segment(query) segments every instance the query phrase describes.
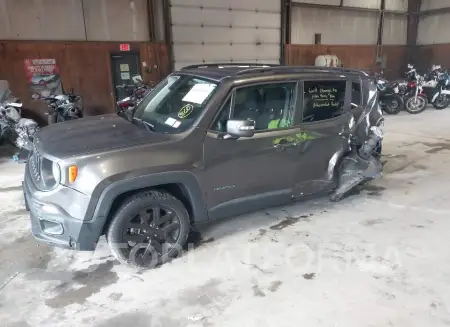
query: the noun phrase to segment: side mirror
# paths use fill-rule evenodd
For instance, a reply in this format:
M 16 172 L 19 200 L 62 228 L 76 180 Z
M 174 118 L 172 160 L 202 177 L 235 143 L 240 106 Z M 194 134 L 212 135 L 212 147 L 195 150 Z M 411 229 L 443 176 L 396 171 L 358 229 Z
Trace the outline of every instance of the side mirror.
M 252 137 L 255 133 L 255 122 L 252 120 L 228 120 L 227 123 L 226 128 L 227 132 L 230 136 L 239 138 L 240 137 Z

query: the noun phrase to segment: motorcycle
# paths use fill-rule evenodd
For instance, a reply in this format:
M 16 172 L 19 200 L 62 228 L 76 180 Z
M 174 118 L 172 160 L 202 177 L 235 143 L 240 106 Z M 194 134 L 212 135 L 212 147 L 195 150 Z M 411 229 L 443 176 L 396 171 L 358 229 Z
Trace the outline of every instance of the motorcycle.
M 408 83 L 408 90 L 404 97 L 405 109 L 408 113 L 413 114 L 417 114 L 423 112 L 426 108 L 428 104 L 428 99 L 424 92 L 423 88 L 424 80 L 423 76 L 416 74 L 416 81 Z
M 39 129 L 38 123 L 31 119 L 22 118 L 21 113 L 22 104 L 19 99 L 12 96 L 8 84 L 8 88 L 0 98 L 0 139 L 8 141 L 20 149 L 30 151 L 32 150 L 34 136 Z
M 449 77 L 448 73 L 442 69 L 441 65 L 433 65 L 429 72 L 428 72 L 423 76 L 422 89 L 422 94 L 427 98 L 427 102 L 432 104 L 438 110 L 446 108 L 450 103 L 450 99 L 448 96 L 450 93 L 448 90 L 449 84 L 446 82 Z M 420 76 L 412 65 L 408 65 L 409 71 L 407 72 L 408 84 L 404 97 L 410 96 L 414 94 L 417 80 Z
M 70 120 L 83 118 L 83 108 L 81 105 L 81 97 L 74 94 L 73 90 L 72 88 L 68 94 L 54 95 L 44 91 L 40 94 L 33 94 L 32 97 L 33 99 L 38 100 L 37 99 L 45 101 L 50 110 L 45 114 L 48 116 L 47 120 L 49 125 Z
M 441 110 L 447 108 L 450 104 L 450 89 L 449 91 L 450 83 L 450 76 L 447 71 L 439 75 L 437 80 L 437 84 L 434 90 L 434 93 L 431 98 L 431 102 L 436 110 Z
M 376 76 L 376 82 L 379 95 L 379 103 L 381 108 L 385 113 L 395 115 L 400 112 L 403 105 L 403 101 L 402 97 L 398 94 L 399 90 L 398 83 L 394 82 L 395 83 L 390 83 L 382 77 L 382 74 Z
M 140 74 L 132 77 L 133 83 L 134 81 L 134 86 L 129 95 L 121 100 L 117 101 L 117 110 L 118 114 L 122 116 L 126 116 L 130 114 L 135 106 L 140 103 L 145 96 L 152 90 L 149 86 L 144 83 Z

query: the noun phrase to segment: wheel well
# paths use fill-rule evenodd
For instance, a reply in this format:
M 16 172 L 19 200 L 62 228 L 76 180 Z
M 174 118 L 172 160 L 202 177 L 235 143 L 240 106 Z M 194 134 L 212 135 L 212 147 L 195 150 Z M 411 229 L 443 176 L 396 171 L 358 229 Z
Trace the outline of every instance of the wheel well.
M 152 190 L 164 191 L 169 193 L 182 202 L 188 212 L 192 224 L 193 221 L 193 209 L 192 204 L 187 188 L 184 184 L 178 183 L 170 183 L 155 186 L 128 191 L 119 195 L 115 198 L 109 211 L 107 217 L 103 230 L 102 234 L 105 234 L 111 220 L 115 213 L 127 199 L 136 194 Z

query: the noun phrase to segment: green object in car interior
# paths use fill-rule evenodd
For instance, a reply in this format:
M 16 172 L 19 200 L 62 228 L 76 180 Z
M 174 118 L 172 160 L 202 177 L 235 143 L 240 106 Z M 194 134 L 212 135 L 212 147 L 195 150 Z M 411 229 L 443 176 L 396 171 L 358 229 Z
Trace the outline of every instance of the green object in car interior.
M 305 132 L 300 132 L 290 136 L 275 139 L 272 144 L 279 144 L 282 140 L 285 142 L 300 142 L 315 139 L 316 137 Z M 268 129 L 285 128 L 291 126 L 291 124 L 288 120 L 284 119 L 277 119 L 279 120 L 274 120 L 270 121 L 268 128 Z

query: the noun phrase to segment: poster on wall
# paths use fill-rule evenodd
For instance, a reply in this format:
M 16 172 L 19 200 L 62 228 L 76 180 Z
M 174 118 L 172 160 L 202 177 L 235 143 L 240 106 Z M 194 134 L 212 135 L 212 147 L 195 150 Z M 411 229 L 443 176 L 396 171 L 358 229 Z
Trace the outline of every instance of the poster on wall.
M 25 69 L 29 88 L 32 94 L 47 95 L 48 93 L 53 94 L 62 94 L 62 88 L 60 76 L 58 67 L 56 64 L 56 59 L 26 59 L 25 62 Z

